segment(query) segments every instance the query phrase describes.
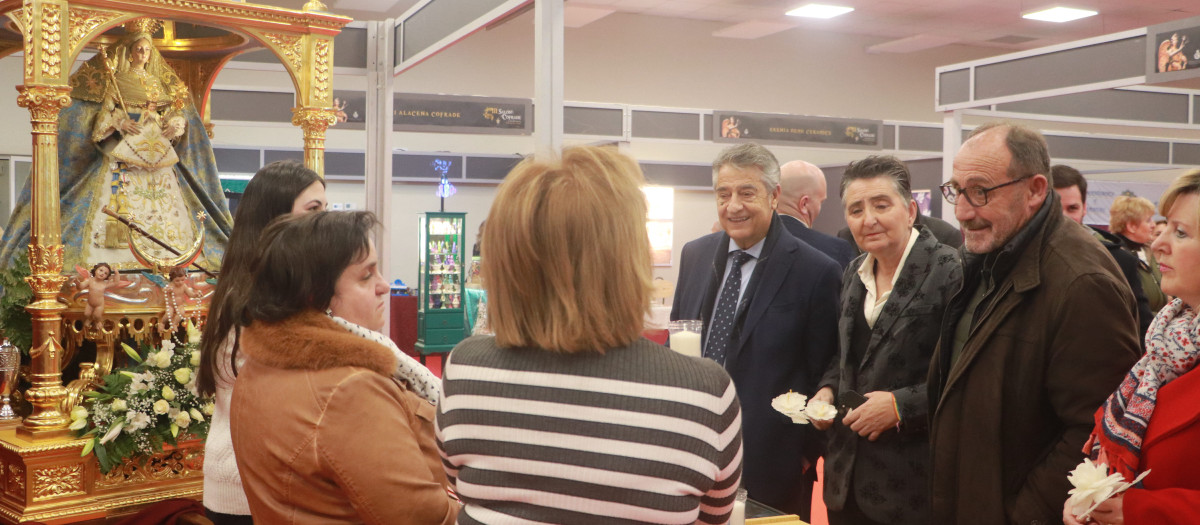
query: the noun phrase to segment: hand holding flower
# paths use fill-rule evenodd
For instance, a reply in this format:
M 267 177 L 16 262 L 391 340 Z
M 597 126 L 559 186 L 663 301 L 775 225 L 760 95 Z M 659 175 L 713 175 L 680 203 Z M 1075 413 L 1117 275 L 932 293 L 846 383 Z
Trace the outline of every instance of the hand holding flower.
M 1123 512 L 1123 501 L 1124 493 L 1120 493 L 1102 502 L 1091 512 L 1091 517 L 1093 521 L 1110 525 L 1124 525 Z
M 834 395 L 832 387 L 823 387 L 816 393 L 810 401 L 806 410 L 814 427 L 819 430 L 826 430 L 831 427 L 838 411 L 832 404 L 834 400 Z

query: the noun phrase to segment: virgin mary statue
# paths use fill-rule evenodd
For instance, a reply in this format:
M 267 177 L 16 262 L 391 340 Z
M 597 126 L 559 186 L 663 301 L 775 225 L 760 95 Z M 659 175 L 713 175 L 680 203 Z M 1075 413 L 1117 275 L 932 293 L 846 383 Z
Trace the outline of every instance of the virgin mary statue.
M 126 227 L 101 211 L 106 206 L 182 252 L 205 230 L 204 248 L 200 260 L 210 267 L 219 266 L 232 221 L 220 183 L 211 144 L 188 90 L 154 46 L 151 38 L 158 24 L 150 19 L 139 19 L 126 24 L 126 35 L 84 64 L 70 77 L 72 104 L 60 112 L 58 124 L 60 199 L 65 268 L 107 262 L 116 270 L 141 268 L 128 247 Z M 30 187 L 26 183 L 0 245 L 0 264 L 7 265 L 29 244 L 31 196 Z M 170 252 L 134 235 L 140 251 L 166 259 Z

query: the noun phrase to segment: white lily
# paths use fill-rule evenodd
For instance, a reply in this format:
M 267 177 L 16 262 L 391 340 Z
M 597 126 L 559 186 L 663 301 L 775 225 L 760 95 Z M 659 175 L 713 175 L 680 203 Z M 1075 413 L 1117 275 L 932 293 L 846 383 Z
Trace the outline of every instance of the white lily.
M 124 421 L 119 419 L 119 422 L 112 427 L 99 441 L 99 444 L 103 445 L 111 441 L 117 437 L 120 433 L 124 426 Z

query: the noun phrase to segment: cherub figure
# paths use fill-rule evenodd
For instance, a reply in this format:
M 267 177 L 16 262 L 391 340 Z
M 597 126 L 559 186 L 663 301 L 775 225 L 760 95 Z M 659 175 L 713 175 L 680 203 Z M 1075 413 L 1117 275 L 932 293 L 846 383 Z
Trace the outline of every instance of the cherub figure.
M 335 98 L 334 101 L 333 108 L 335 112 L 336 123 L 343 123 L 347 122 L 349 118 L 345 110 L 349 101 L 345 101 Z
M 184 267 L 176 267 L 171 269 L 168 275 L 169 283 L 164 287 L 163 292 L 165 307 L 164 315 L 160 324 L 160 329 L 165 332 L 174 332 L 179 323 L 183 318 L 183 307 L 189 303 L 191 298 L 196 298 L 200 296 L 200 292 L 193 287 Z
M 77 285 L 81 291 L 87 290 L 88 296 L 84 313 L 85 327 L 99 327 L 102 322 L 104 313 L 105 293 L 109 287 L 129 285 L 131 281 L 123 280 L 118 272 L 113 271 L 109 264 L 102 262 L 94 265 L 90 273 L 81 266 L 76 265 L 77 276 L 76 281 Z

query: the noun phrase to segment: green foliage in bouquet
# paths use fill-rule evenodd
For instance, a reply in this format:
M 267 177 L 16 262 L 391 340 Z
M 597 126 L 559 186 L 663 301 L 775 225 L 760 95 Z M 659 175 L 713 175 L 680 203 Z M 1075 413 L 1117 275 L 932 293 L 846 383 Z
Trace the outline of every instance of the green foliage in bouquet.
M 31 316 L 25 308 L 30 302 L 33 297 L 32 291 L 25 279 L 31 272 L 26 251 L 21 251 L 19 257 L 15 259 L 11 266 L 0 271 L 0 288 L 3 288 L 3 295 L 0 299 L 0 327 L 9 341 L 23 352 L 27 354 L 32 345 L 32 325 Z
M 196 367 L 200 363 L 199 332 L 189 325 L 189 343 L 177 345 L 167 339 L 158 350 L 143 346 L 144 357 L 137 351 L 122 343 L 122 347 L 138 364 L 106 376 L 99 392 L 88 392 L 85 402 L 71 411 L 71 429 L 76 431 L 78 436 L 92 438 L 84 447 L 82 456 L 94 452 L 102 472 L 106 473 L 132 457 L 146 457 L 162 451 L 164 444 L 176 445 L 181 434 L 206 439 L 213 409 L 211 400 L 199 396 L 196 389 Z

